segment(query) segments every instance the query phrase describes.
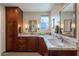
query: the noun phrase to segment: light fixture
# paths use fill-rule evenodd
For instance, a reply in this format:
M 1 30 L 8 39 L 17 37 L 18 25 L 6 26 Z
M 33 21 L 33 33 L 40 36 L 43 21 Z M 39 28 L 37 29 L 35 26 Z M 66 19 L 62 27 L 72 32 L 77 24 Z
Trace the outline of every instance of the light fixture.
M 19 25 L 18 23 L 18 28 L 21 27 L 20 23 Z
M 64 26 L 62 23 L 61 26 L 62 30 Z
M 24 27 L 27 31 L 28 28 L 28 24 L 25 24 Z
M 18 32 L 21 33 L 21 26 L 22 25 L 18 24 Z
M 72 23 L 71 25 L 72 31 L 72 36 L 74 36 L 75 24 L 76 23 Z
M 75 24 L 73 22 L 71 25 L 71 28 L 75 28 Z
M 37 25 L 38 31 L 40 28 L 40 24 Z

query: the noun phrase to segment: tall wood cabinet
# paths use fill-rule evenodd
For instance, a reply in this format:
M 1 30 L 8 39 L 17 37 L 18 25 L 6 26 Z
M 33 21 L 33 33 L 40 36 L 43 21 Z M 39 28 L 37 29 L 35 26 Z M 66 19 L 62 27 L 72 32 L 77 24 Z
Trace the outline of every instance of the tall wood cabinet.
M 21 30 L 19 32 L 21 32 L 22 25 L 23 21 L 22 23 L 23 17 L 22 18 L 23 14 L 21 13 L 23 13 L 20 8 L 16 7 L 7 7 L 5 8 L 6 12 L 6 51 L 15 51 L 16 49 L 16 42 L 18 33 L 18 29 Z M 20 25 L 20 28 L 18 28 L 18 24 Z

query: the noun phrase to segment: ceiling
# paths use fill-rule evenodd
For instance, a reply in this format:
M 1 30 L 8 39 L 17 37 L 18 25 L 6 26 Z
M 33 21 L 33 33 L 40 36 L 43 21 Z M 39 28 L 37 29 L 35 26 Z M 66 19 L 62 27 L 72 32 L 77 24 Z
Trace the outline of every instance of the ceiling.
M 62 10 L 65 11 L 75 11 L 75 4 L 69 4 Z
M 17 6 L 23 10 L 23 12 L 48 12 L 52 10 L 53 8 L 54 10 L 55 5 L 61 5 L 61 3 L 55 4 L 57 3 L 4 3 L 1 5 L 8 6 Z

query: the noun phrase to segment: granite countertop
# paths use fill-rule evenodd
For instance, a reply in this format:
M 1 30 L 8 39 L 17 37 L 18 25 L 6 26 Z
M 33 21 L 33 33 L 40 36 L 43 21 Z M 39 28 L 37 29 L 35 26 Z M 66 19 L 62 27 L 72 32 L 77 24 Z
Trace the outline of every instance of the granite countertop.
M 31 36 L 40 37 L 44 38 L 44 40 L 49 51 L 50 50 L 77 50 L 76 45 L 75 46 L 76 42 L 75 43 L 74 45 L 64 42 L 62 42 L 55 38 L 54 36 L 50 35 L 29 35 L 31 34 L 27 35 L 23 34 L 25 35 L 22 34 L 17 35 L 20 37 L 26 37 Z
M 48 38 L 50 37 L 46 35 L 45 37 L 44 35 L 44 40 L 49 51 L 50 50 L 77 50 L 76 46 L 74 44 L 74 46 L 69 44 L 65 42 L 54 41 L 52 38 Z

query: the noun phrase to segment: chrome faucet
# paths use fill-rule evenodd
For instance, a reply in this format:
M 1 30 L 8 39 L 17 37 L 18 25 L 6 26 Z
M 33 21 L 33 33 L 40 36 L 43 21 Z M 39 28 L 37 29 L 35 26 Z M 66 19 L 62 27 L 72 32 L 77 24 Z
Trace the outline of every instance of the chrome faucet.
M 64 40 L 62 36 L 58 37 L 59 36 L 55 36 L 60 40 L 60 38 L 62 43 L 63 41 Z
M 64 40 L 62 36 L 61 39 L 62 43 Z

